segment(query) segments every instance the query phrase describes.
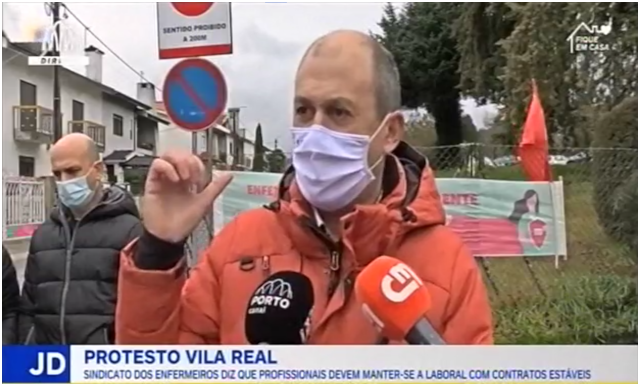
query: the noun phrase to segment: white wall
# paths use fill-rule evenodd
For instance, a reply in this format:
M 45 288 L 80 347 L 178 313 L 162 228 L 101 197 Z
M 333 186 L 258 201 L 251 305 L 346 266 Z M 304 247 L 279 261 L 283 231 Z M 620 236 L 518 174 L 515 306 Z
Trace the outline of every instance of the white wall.
M 251 159 L 251 164 L 245 166 L 252 167 L 253 167 L 253 164 L 252 164 L 255 152 L 255 146 L 254 144 L 247 141 L 244 141 L 243 148 L 245 158 L 247 158 Z
M 192 148 L 192 137 L 191 132 L 181 129 L 172 124 L 170 125 L 158 124 L 158 142 L 157 144 L 158 154 L 161 154 L 170 149 L 182 149 L 191 152 Z
M 2 91 L 3 95 L 2 108 L 2 167 L 4 175 L 18 175 L 19 169 L 18 156 L 35 157 L 35 176 L 50 175 L 50 166 L 47 146 L 14 141 L 13 132 L 13 106 L 19 105 L 20 94 L 19 87 L 21 79 L 37 86 L 37 105 L 53 110 L 53 67 L 27 65 L 27 58 L 3 48 Z M 63 135 L 69 132 L 68 122 L 72 119 L 72 104 L 74 99 L 84 104 L 84 120 L 91 121 L 104 125 L 106 129 L 106 148 L 103 155 L 107 155 L 114 150 L 133 150 L 133 132 L 135 128 L 134 110 L 113 102 L 104 99 L 100 87 L 83 78 L 75 76 L 62 70 L 60 74 L 61 86 L 61 109 L 63 125 L 62 129 Z M 123 116 L 123 137 L 113 135 L 113 113 Z
M 53 68 L 44 66 L 28 66 L 26 57 L 19 55 L 15 56 L 14 52 L 3 49 L 3 58 L 13 58 L 3 64 L 2 78 L 3 97 L 2 110 L 2 145 L 3 149 L 2 156 L 3 173 L 18 175 L 18 157 L 21 155 L 35 157 L 35 172 L 36 176 L 51 174 L 47 146 L 17 142 L 13 138 L 13 106 L 19 105 L 20 93 L 20 81 L 24 80 L 37 86 L 37 104 L 48 109 L 53 109 Z M 74 79 L 68 74 L 61 72 L 61 109 L 63 124 L 63 135 L 68 132 L 68 122 L 72 115 L 72 100 L 77 100 L 84 103 L 84 119 L 102 123 L 102 93 L 97 87 L 87 87 L 81 79 Z
M 102 119 L 97 123 L 101 123 L 106 126 L 106 145 L 105 156 L 115 150 L 134 150 L 134 138 L 135 122 L 133 106 L 129 108 L 120 105 L 107 99 L 103 100 Z M 113 126 L 113 116 L 115 113 L 123 118 L 123 136 L 118 136 L 114 135 Z
M 35 175 L 49 174 L 50 166 L 45 146 L 14 142 L 13 106 L 18 105 L 20 96 L 19 91 L 20 79 L 37 85 L 37 100 L 43 107 L 52 108 L 52 87 L 51 76 L 47 77 L 42 68 L 32 67 L 27 67 L 26 58 L 3 48 L 2 97 L 2 163 L 3 175 L 18 175 L 18 159 L 19 155 L 35 157 Z

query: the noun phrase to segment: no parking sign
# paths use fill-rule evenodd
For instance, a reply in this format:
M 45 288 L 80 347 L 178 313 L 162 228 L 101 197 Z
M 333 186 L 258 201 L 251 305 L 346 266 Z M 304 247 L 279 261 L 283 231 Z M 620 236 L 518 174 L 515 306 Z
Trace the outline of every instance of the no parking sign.
M 224 76 L 217 66 L 207 60 L 191 58 L 183 60 L 174 66 L 166 76 L 163 88 L 163 97 L 166 111 L 170 118 L 177 126 L 190 131 L 204 130 L 214 124 L 226 108 L 227 100 L 227 86 Z

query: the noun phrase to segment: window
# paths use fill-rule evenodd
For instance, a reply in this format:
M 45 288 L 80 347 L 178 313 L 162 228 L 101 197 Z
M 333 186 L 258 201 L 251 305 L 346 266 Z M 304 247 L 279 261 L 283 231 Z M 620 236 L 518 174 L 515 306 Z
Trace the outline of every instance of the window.
M 20 80 L 19 97 L 19 103 L 21 107 L 19 111 L 18 122 L 19 122 L 20 130 L 24 132 L 34 132 L 38 130 L 38 109 L 33 107 L 37 105 L 37 90 L 36 85 Z
M 123 117 L 119 115 L 115 114 L 113 114 L 113 135 L 122 137 L 123 135 Z
M 76 100 L 72 100 L 72 121 L 73 121 L 71 129 L 72 132 L 77 132 L 82 133 L 84 128 L 84 123 L 83 125 L 84 117 L 84 104 L 81 102 Z
M 23 156 L 19 156 L 19 176 L 24 177 L 35 177 L 35 161 L 34 157 Z
M 35 85 L 21 80 L 20 83 L 20 106 L 32 106 L 37 105 L 37 89 Z

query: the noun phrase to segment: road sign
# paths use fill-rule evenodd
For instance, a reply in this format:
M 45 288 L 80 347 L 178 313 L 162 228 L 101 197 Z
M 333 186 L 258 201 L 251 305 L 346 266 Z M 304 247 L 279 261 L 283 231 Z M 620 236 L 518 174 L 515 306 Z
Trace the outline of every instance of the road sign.
M 184 3 L 176 2 L 170 3 L 176 11 L 185 16 L 192 17 L 199 16 L 208 11 L 210 7 L 214 4 L 213 2 L 209 3 L 203 2 L 188 2 Z
M 166 112 L 170 118 L 177 126 L 190 131 L 204 130 L 214 124 L 226 108 L 227 100 L 227 86 L 223 75 L 217 66 L 207 60 L 191 58 L 181 61 L 170 70 L 165 79 L 163 90 L 163 98 Z
M 159 59 L 185 58 L 228 54 L 232 53 L 231 2 L 157 2 Z

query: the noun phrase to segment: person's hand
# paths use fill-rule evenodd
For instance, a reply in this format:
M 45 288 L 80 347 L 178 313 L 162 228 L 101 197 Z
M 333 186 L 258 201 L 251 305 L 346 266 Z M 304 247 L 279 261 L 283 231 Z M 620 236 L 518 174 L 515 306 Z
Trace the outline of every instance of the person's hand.
M 176 243 L 185 240 L 196 227 L 210 209 L 213 202 L 230 182 L 232 178 L 232 174 L 220 174 L 204 188 L 202 188 L 209 180 L 202 161 L 196 156 L 186 151 L 170 151 L 153 161 L 145 184 L 145 192 L 142 200 L 141 209 L 145 228 L 156 237 L 164 241 Z

